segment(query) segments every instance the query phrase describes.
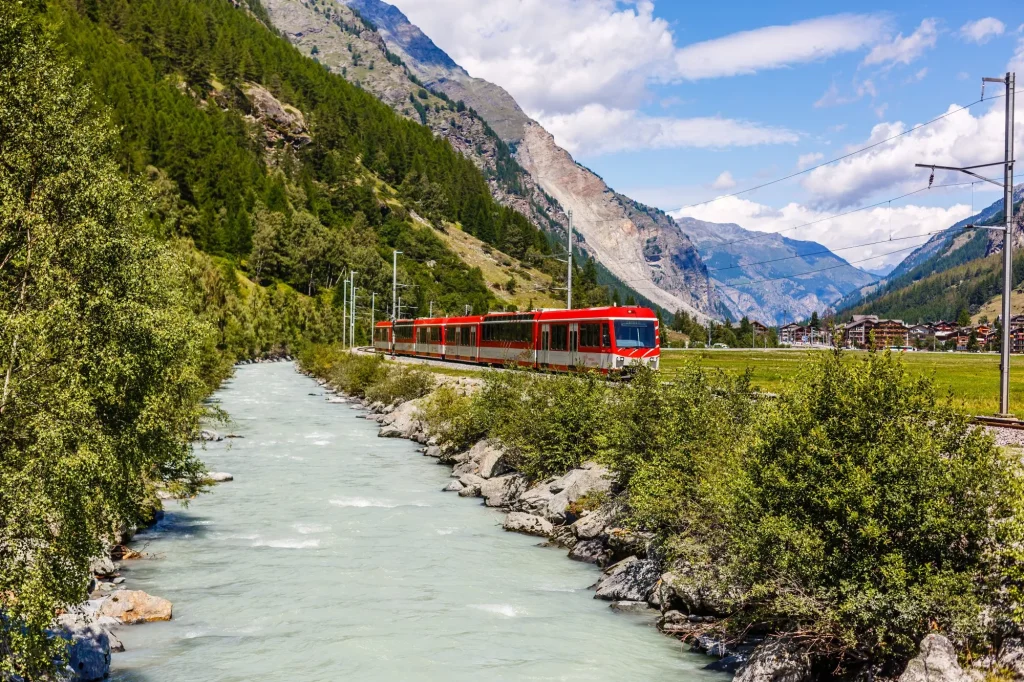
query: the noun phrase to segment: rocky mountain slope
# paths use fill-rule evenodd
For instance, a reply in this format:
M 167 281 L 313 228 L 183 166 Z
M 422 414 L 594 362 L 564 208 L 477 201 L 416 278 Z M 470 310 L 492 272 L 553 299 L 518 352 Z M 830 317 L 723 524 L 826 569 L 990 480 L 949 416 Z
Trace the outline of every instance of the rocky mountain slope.
M 702 319 L 718 303 L 713 292 L 710 305 L 703 284 L 707 275 L 696 249 L 666 215 L 615 193 L 596 175 L 576 163 L 540 125 L 530 119 L 507 92 L 498 86 L 468 74 L 392 5 L 376 0 L 348 0 L 347 5 L 328 0 L 264 0 L 272 21 L 298 48 L 370 91 L 403 114 L 420 119 L 488 172 L 496 198 L 530 217 L 536 224 L 564 235 L 567 220 L 563 209 L 572 209 L 580 249 L 600 261 L 612 278 L 668 311 L 684 310 Z M 514 152 L 514 159 L 502 160 L 502 152 Z
M 809 317 L 815 311 L 822 313 L 830 309 L 847 294 L 877 280 L 875 276 L 848 264 L 819 243 L 790 239 L 778 234 L 749 231 L 737 225 L 711 223 L 689 218 L 681 218 L 676 221 L 682 230 L 696 246 L 726 307 L 735 318 L 744 316 L 768 324 L 783 324 Z M 815 270 L 825 270 L 801 276 L 799 274 Z
M 965 225 L 1001 225 L 1005 222 L 1002 197 L 978 213 L 953 225 L 933 236 L 923 245 L 910 253 L 889 275 L 875 283 L 851 292 L 837 304 L 837 309 L 842 310 L 856 306 L 861 307 L 907 287 L 916 282 L 1002 251 L 1003 233 L 991 230 L 964 230 Z M 1014 248 L 1020 248 L 1024 243 L 1022 235 L 1021 204 L 1024 197 L 1024 183 L 1014 188 L 1014 200 L 1018 217 Z

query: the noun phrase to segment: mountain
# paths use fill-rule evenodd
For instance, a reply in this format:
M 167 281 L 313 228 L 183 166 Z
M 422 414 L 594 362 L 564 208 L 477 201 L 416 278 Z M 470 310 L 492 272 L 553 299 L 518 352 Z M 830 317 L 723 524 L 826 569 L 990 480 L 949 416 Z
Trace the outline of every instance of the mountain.
M 724 304 L 734 318 L 746 317 L 768 324 L 782 324 L 807 318 L 814 312 L 825 313 L 847 294 L 877 280 L 875 276 L 851 265 L 819 243 L 789 239 L 779 234 L 750 231 L 734 224 L 717 224 L 684 217 L 676 220 L 681 229 L 695 245 L 711 273 L 712 284 L 718 291 Z M 821 271 L 801 276 L 811 271 Z
M 563 238 L 567 220 L 564 210 L 573 210 L 578 249 L 599 261 L 609 283 L 635 291 L 639 297 L 669 311 L 684 310 L 702 319 L 716 307 L 715 295 L 710 304 L 702 286 L 707 274 L 697 250 L 669 216 L 614 192 L 595 174 L 575 162 L 539 124 L 529 118 L 505 90 L 482 79 L 472 77 L 392 5 L 378 0 L 348 0 L 347 5 L 328 2 L 306 3 L 301 0 L 263 0 L 273 23 L 301 50 L 321 61 L 326 67 L 373 93 L 405 116 L 416 116 L 482 167 L 491 179 L 492 192 L 501 203 L 514 207 L 542 227 Z M 498 183 L 488 159 L 499 158 L 504 149 L 513 157 L 502 164 L 502 174 L 512 182 Z
M 964 230 L 966 225 L 999 226 L 1004 224 L 1003 200 L 999 199 L 981 211 L 933 235 L 925 244 L 911 252 L 892 272 L 877 282 L 850 293 L 837 306 L 837 310 L 866 309 L 874 302 L 929 277 L 1002 251 L 1003 236 L 1000 232 L 991 230 Z M 1014 188 L 1015 216 L 1021 217 L 1021 201 L 1024 197 L 1024 183 Z M 1022 243 L 1019 220 L 1014 244 L 1019 248 Z M 981 301 L 973 301 L 970 305 L 977 306 Z

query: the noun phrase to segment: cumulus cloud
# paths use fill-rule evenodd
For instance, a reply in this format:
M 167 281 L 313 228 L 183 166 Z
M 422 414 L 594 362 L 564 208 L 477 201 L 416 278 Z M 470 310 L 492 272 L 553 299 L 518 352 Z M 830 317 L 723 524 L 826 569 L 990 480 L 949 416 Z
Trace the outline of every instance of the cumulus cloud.
M 891 66 L 898 64 L 908 65 L 920 57 L 929 49 L 936 45 L 938 34 L 938 24 L 936 20 L 930 18 L 922 21 L 918 28 L 910 35 L 905 37 L 900 33 L 893 40 L 876 45 L 868 54 L 862 63 L 866 66 L 878 65 Z
M 593 154 L 600 154 L 641 149 L 746 147 L 767 144 L 796 143 L 800 135 L 787 129 L 760 125 L 740 120 L 716 117 L 677 118 L 671 117 L 649 116 L 633 110 L 609 108 L 599 104 L 589 104 L 572 113 L 539 117 L 539 122 L 571 153 L 587 152 Z
M 1024 36 L 1018 40 L 1015 52 L 1008 65 L 1007 70 L 1016 72 L 1020 75 L 1024 70 Z M 1021 29 L 1024 29 L 1024 25 L 1022 25 Z
M 670 213 L 677 218 L 688 216 L 711 222 L 738 224 L 747 229 L 766 232 L 781 232 L 784 237 L 821 243 L 848 261 L 858 261 L 857 266 L 874 268 L 898 263 L 909 254 L 912 247 L 925 243 L 927 236 L 920 236 L 946 228 L 972 214 L 970 205 L 961 203 L 946 208 L 915 205 L 883 206 L 834 218 L 828 213 L 797 203 L 791 203 L 779 209 L 738 197 L 725 197 L 715 202 Z M 864 243 L 887 240 L 891 237 L 900 240 L 865 247 L 845 248 Z M 900 239 L 919 236 L 917 239 Z
M 798 157 L 797 166 L 798 168 L 803 169 L 809 168 L 824 159 L 824 155 L 819 152 L 812 152 L 814 153 L 803 154 Z
M 927 182 L 928 171 L 914 168 L 915 163 L 932 163 L 951 166 L 964 166 L 997 161 L 1003 158 L 1004 106 L 1001 100 L 996 100 L 988 109 L 975 114 L 970 110 L 960 111 L 929 125 L 839 162 L 813 170 L 804 177 L 803 186 L 810 193 L 813 203 L 825 206 L 844 207 L 859 204 L 879 191 L 898 193 L 918 188 Z M 914 127 L 898 121 L 880 123 L 873 127 L 869 138 L 849 146 L 847 152 L 882 141 L 909 130 Z M 939 171 L 936 176 L 936 184 L 965 181 L 966 176 Z M 1024 143 L 1024 110 L 1017 108 L 1018 146 Z M 946 112 L 960 109 L 955 105 L 951 105 Z
M 994 37 L 1003 34 L 1006 28 L 1003 22 L 993 17 L 987 17 L 978 20 L 966 23 L 960 30 L 959 34 L 961 38 L 967 41 L 979 44 L 984 44 Z
M 723 171 L 710 186 L 714 189 L 719 190 L 727 190 L 733 188 L 737 184 L 732 175 L 729 171 Z
M 675 53 L 676 72 L 685 79 L 693 80 L 753 73 L 758 71 L 824 59 L 840 53 L 858 50 L 877 41 L 886 28 L 886 19 L 876 15 L 841 14 L 808 20 L 786 25 L 764 27 L 686 46 Z

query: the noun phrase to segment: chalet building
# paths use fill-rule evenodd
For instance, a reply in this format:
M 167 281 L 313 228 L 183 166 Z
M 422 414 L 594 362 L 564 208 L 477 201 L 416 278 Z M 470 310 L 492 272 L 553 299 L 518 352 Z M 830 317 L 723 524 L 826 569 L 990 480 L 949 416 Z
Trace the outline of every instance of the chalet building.
M 768 327 L 761 323 L 757 321 L 752 321 L 751 323 L 755 336 L 762 336 L 768 334 Z
M 909 346 L 910 328 L 900 320 L 882 319 L 872 315 L 855 315 L 850 323 L 845 326 L 844 333 L 846 345 L 857 348 L 867 348 L 870 340 L 873 336 L 875 348 L 882 348 L 894 346 Z
M 790 323 L 780 328 L 780 342 L 788 344 L 792 344 L 805 343 L 807 338 L 809 338 L 809 329 L 796 323 Z
M 919 324 L 909 327 L 909 338 L 916 341 L 925 341 L 930 340 L 935 337 L 936 332 L 934 326 L 927 324 Z
M 1018 328 L 1016 329 L 1012 329 L 1010 334 L 1011 348 L 1011 353 L 1024 353 L 1024 328 Z

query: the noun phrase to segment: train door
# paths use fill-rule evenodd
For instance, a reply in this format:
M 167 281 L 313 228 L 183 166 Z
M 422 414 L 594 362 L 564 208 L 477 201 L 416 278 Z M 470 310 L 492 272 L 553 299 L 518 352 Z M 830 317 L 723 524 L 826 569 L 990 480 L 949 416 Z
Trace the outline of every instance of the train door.
M 538 362 L 542 368 L 549 364 L 550 336 L 550 325 L 544 324 L 541 328 L 541 345 L 538 360 Z
M 477 346 L 477 328 L 476 325 L 469 327 L 469 344 L 470 348 L 468 354 L 472 357 L 474 361 L 479 361 L 479 350 Z
M 579 326 L 576 322 L 569 325 L 569 363 L 570 367 L 582 366 L 583 362 L 579 350 Z

